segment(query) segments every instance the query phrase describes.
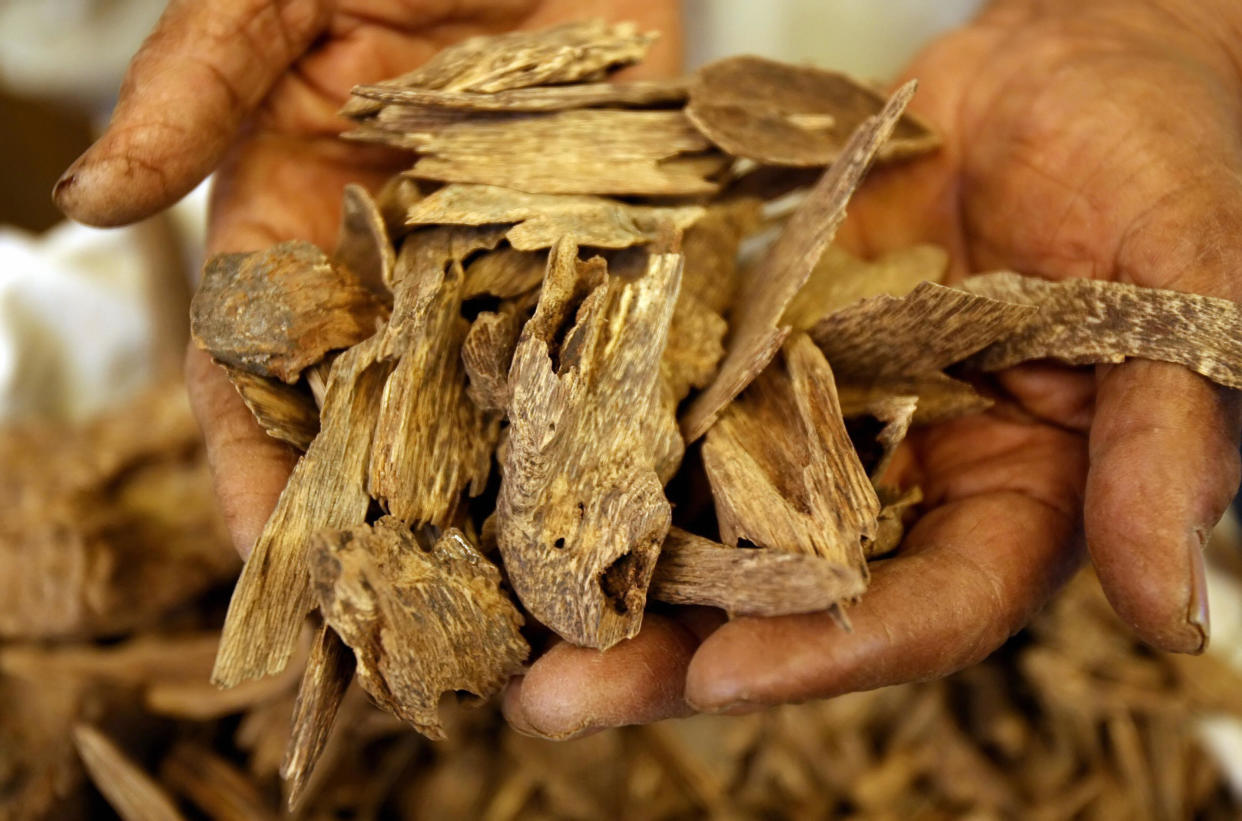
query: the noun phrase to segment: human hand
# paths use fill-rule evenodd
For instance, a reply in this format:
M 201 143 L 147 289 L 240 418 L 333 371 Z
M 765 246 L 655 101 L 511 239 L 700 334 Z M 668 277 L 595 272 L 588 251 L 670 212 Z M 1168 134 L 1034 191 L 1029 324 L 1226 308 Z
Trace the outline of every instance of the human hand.
M 588 4 L 559 0 L 461 0 L 454 2 L 379 0 L 174 0 L 129 67 L 112 121 L 100 140 L 67 171 L 54 190 L 55 201 L 70 218 L 103 227 L 136 221 L 169 206 L 216 169 L 209 219 L 208 254 L 255 250 L 289 239 L 306 239 L 324 248 L 333 248 L 343 186 L 353 181 L 374 190 L 387 178 L 410 164 L 408 155 L 381 148 L 344 143 L 336 137 L 349 123 L 336 116 L 354 84 L 375 82 L 409 71 L 449 44 L 470 36 L 523 28 L 538 28 L 585 16 L 634 21 L 646 29 L 664 32 L 638 71 L 651 75 L 675 72 L 680 62 L 680 22 L 676 3 L 669 0 L 602 0 Z M 221 508 L 238 551 L 247 555 L 276 503 L 296 459 L 294 451 L 263 433 L 220 368 L 191 344 L 186 360 L 187 387 L 205 438 Z
M 919 430 L 910 438 L 902 479 L 923 485 L 927 511 L 909 532 L 897 557 L 873 563 L 872 587 L 849 613 L 854 631 L 846 634 L 825 614 L 728 621 L 695 612 L 690 618 L 649 616 L 640 635 L 602 654 L 561 644 L 547 652 L 506 695 L 505 711 L 514 727 L 561 738 L 598 728 L 706 711 L 733 711 L 942 676 L 983 659 L 1028 620 L 1078 565 L 1084 539 L 1111 604 L 1142 638 L 1159 649 L 1197 653 L 1209 634 L 1201 548 L 1238 485 L 1239 397 L 1180 367 L 1142 360 L 1087 371 L 1030 363 L 997 376 L 1005 398 L 990 412 Z M 906 72 L 922 83 L 912 108 L 940 129 L 946 142 L 938 155 L 875 173 L 855 201 L 840 239 L 866 255 L 927 240 L 951 250 L 954 276 L 1002 267 L 1054 279 L 1083 275 L 1242 300 L 1242 57 L 1218 31 L 1242 32 L 1242 15 L 1227 2 L 1195 3 L 1170 0 L 1001 0 L 971 25 L 932 44 Z

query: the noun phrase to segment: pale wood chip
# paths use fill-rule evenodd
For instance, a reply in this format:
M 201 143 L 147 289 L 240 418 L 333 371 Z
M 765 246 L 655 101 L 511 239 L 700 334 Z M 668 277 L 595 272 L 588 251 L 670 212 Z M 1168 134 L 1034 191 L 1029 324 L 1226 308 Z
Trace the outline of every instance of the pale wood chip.
M 407 222 L 412 225 L 462 225 L 517 224 L 507 230 L 505 237 L 514 249 L 531 251 L 549 248 L 566 235 L 580 245 L 601 248 L 624 248 L 657 240 L 667 224 L 675 230 L 687 228 L 705 213 L 700 206 L 665 207 L 632 205 L 602 197 L 538 195 L 490 185 L 448 185 L 429 195 L 410 209 Z
M 842 153 L 805 198 L 762 263 L 755 267 L 741 287 L 730 321 L 732 332 L 728 352 L 712 384 L 697 396 L 681 420 L 687 442 L 699 438 L 712 426 L 721 410 L 750 383 L 776 353 L 790 328 L 779 324 L 787 306 L 805 282 L 844 218 L 846 205 L 880 145 L 886 140 L 913 94 L 916 86 L 912 80 L 895 93 L 878 116 L 866 120 L 856 129 Z
M 396 280 L 393 316 L 382 336 L 382 356 L 396 361 L 383 392 L 370 460 L 368 491 L 388 512 L 412 526 L 430 523 L 442 528 L 452 523 L 465 490 L 475 496 L 485 487 L 500 421 L 475 404 L 466 394 L 466 374 L 462 359 L 462 345 L 471 324 L 461 314 L 465 276 L 461 262 L 470 252 L 497 244 L 499 231 L 446 227 L 412 234 L 403 242 Z
M 396 261 L 394 248 L 380 206 L 362 186 L 348 183 L 343 189 L 341 218 L 336 247 L 332 254 L 333 261 L 343 266 L 355 275 L 380 299 L 389 299 L 393 271 Z
M 279 774 L 286 784 L 287 806 L 292 810 L 299 803 L 326 743 L 346 691 L 354 676 L 355 662 L 353 654 L 329 626 L 322 624 L 313 643 L 294 706 L 292 729 Z
M 761 373 L 751 388 L 726 408 L 704 442 L 702 456 L 715 503 L 722 541 L 736 545 L 743 538 L 757 546 L 774 550 L 818 556 L 867 578 L 864 547 L 875 538 L 880 503 L 847 433 L 834 388 L 833 373 L 824 357 L 805 334 L 798 334 L 786 344 L 778 361 Z
M 848 418 L 864 415 L 879 403 L 897 400 L 909 396 L 917 397 L 917 404 L 914 410 L 913 425 L 927 425 L 986 410 L 994 404 L 992 399 L 979 393 L 972 385 L 938 372 L 928 374 L 899 378 L 891 378 L 875 384 L 858 384 L 840 380 L 838 387 L 843 414 Z
M 286 666 L 304 617 L 312 605 L 306 566 L 310 535 L 323 527 L 348 527 L 364 521 L 371 500 L 366 487 L 373 433 L 391 363 L 377 360 L 382 336 L 378 334 L 340 354 L 331 367 L 319 434 L 291 472 L 290 478 L 245 565 L 230 602 L 212 681 L 221 686 L 233 686 L 244 680 L 278 673 Z
M 865 547 L 865 552 L 868 560 L 880 557 L 897 549 L 900 545 L 905 533 L 904 517 L 907 510 L 923 501 L 923 494 L 920 487 L 914 486 L 903 491 L 884 485 L 877 485 L 877 495 L 882 506 L 877 517 L 877 531 L 875 540 Z
M 445 738 L 437 706 L 443 693 L 462 690 L 484 699 L 498 692 L 510 677 L 520 671 L 530 649 L 518 631 L 524 619 L 500 589 L 500 572 L 454 529 L 447 530 L 430 551 L 423 548 L 405 525 L 387 516 L 375 524 L 341 531 L 322 531 L 315 536 L 311 565 L 315 594 L 326 621 L 355 652 L 359 682 L 380 706 L 405 720 L 431 739 Z
M 468 378 L 467 395 L 481 410 L 503 414 L 508 407 L 509 397 L 508 376 L 519 337 L 536 299 L 534 292 L 520 299 L 503 301 L 498 310 L 480 313 L 471 325 L 462 346 L 462 363 Z
M 96 728 L 87 724 L 76 724 L 73 729 L 74 743 L 93 782 L 119 816 L 127 821 L 180 821 L 183 817 L 173 801 L 155 780 L 117 747 L 115 743 Z
M 738 56 L 720 60 L 698 69 L 691 83 L 686 114 L 707 137 L 729 154 L 768 164 L 796 166 L 821 166 L 837 161 L 850 135 L 866 118 L 877 115 L 885 105 L 884 95 L 846 75 L 805 65 L 794 65 L 752 56 Z M 939 146 L 939 138 L 921 121 L 909 114 L 902 116 L 876 153 L 877 160 L 884 161 L 925 154 Z
M 273 821 L 278 817 L 253 781 L 229 761 L 197 743 L 183 741 L 175 745 L 171 751 L 162 761 L 160 771 L 162 780 L 174 790 L 188 798 L 214 821 Z
M 675 605 L 701 605 L 721 608 L 734 615 L 768 617 L 825 611 L 846 601 L 857 599 L 866 589 L 866 578 L 858 569 L 837 564 L 822 557 L 767 549 L 732 548 L 673 527 L 664 542 L 649 591 L 649 598 Z
M 978 353 L 971 363 L 990 372 L 1032 359 L 1051 358 L 1074 365 L 1122 362 L 1131 357 L 1179 364 L 1229 388 L 1242 388 L 1242 307 L 1227 299 L 1091 279 L 1074 279 L 1052 282 L 1007 271 L 970 277 L 959 285 L 968 292 L 1037 308 L 1024 321 Z
M 682 446 L 660 376 L 660 365 L 680 284 L 682 261 L 679 254 L 651 253 L 645 273 L 635 279 L 608 275 L 602 260 L 578 261 L 576 244 L 565 238 L 552 251 L 539 303 L 519 342 L 510 375 L 509 442 L 503 456 L 497 532 L 500 549 L 514 588 L 531 615 L 577 645 L 605 648 L 635 634 L 640 628 L 646 590 L 671 514 L 657 466 Z
M 398 245 L 400 239 L 410 230 L 406 223 L 406 216 L 409 211 L 422 197 L 422 193 L 416 181 L 403 174 L 397 174 L 387 180 L 375 196 L 375 203 L 383 218 L 387 234 L 394 245 Z M 387 287 L 391 290 L 391 282 L 386 282 Z
M 383 88 L 435 89 L 450 92 L 493 93 L 542 85 L 562 85 L 599 80 L 609 71 L 641 61 L 656 37 L 655 33 L 640 33 L 634 23 L 627 22 L 611 24 L 595 19 L 574 22 L 536 31 L 516 31 L 498 35 L 473 37 L 443 49 L 416 70 L 379 84 Z M 341 112 L 348 116 L 360 116 L 378 110 L 379 104 L 367 98 L 354 98 Z
M 878 486 L 891 462 L 898 447 L 905 438 L 915 416 L 919 400 L 917 395 L 896 395 L 877 398 L 866 407 L 866 415 L 876 420 L 881 426 L 874 438 L 874 448 L 868 443 L 856 443 L 873 484 Z M 867 451 L 875 451 L 872 459 L 863 454 Z
M 260 252 L 216 255 L 205 264 L 201 283 L 191 305 L 191 331 L 196 344 L 222 363 L 251 373 L 294 383 L 305 368 L 321 360 L 329 351 L 346 348 L 370 336 L 385 312 L 383 305 L 356 274 L 334 263 L 311 243 L 296 241 L 279 244 Z
M 684 78 L 622 82 L 583 83 L 571 85 L 546 85 L 486 93 L 454 91 L 412 87 L 395 87 L 379 84 L 353 86 L 352 95 L 390 105 L 427 108 L 464 109 L 471 111 L 545 112 L 582 108 L 607 107 L 654 107 L 685 102 L 689 86 Z M 356 104 L 351 111 L 361 107 Z
M 537 288 L 542 280 L 546 266 L 547 254 L 541 251 L 523 251 L 510 247 L 501 247 L 470 262 L 466 269 L 466 279 L 463 295 L 465 299 L 486 295 L 507 299 L 519 297 Z
M 258 423 L 269 436 L 285 442 L 302 451 L 306 451 L 319 429 L 319 411 L 314 398 L 309 390 L 299 385 L 289 385 L 274 378 L 255 375 L 239 368 L 223 365 L 230 381 Z

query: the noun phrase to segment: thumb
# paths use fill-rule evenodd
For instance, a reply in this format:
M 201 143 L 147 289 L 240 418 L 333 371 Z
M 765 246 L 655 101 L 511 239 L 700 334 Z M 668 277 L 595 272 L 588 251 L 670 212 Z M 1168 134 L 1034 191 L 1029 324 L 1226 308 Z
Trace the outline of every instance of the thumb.
M 100 226 L 122 225 L 149 216 L 182 198 L 210 172 L 225 153 L 244 118 L 261 102 L 277 79 L 327 25 L 328 3 L 317 0 L 173 0 L 127 69 L 111 123 L 98 141 L 70 166 L 53 189 L 53 199 L 67 216 L 84 223 Z

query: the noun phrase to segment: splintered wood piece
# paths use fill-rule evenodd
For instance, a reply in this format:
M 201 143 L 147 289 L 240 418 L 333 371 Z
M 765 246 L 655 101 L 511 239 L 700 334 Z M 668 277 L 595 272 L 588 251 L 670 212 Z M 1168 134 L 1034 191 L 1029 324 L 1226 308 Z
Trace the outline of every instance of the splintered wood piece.
M 299 385 L 289 385 L 274 378 L 258 376 L 238 368 L 224 365 L 228 377 L 257 422 L 269 436 L 285 442 L 302 451 L 306 451 L 319 429 L 319 410 L 311 393 Z
M 518 631 L 524 620 L 500 588 L 501 573 L 455 529 L 448 529 L 429 551 L 424 549 L 407 527 L 392 517 L 384 517 L 373 526 L 364 525 L 341 531 L 320 531 L 313 539 L 311 569 L 316 597 L 325 619 L 356 655 L 358 680 L 379 706 L 413 725 L 419 732 L 436 741 L 445 737 L 437 706 L 444 692 L 466 691 L 484 700 L 499 691 L 510 677 L 520 671 L 530 649 Z
M 882 426 L 875 438 L 875 443 L 878 449 L 875 458 L 868 463 L 868 472 L 873 484 L 877 487 L 892 461 L 898 447 L 905 438 L 915 416 L 919 400 L 916 395 L 882 397 L 870 404 L 866 411 L 867 415 L 877 420 Z
M 724 169 L 730 161 L 704 138 L 679 110 L 582 109 L 539 114 L 454 113 L 391 107 L 342 136 L 368 142 L 375 142 L 417 152 L 420 156 L 408 174 L 415 178 L 449 182 L 499 185 L 533 193 L 642 195 L 651 196 L 711 194 L 720 186 L 708 178 Z
M 595 19 L 568 23 L 537 31 L 516 31 L 498 35 L 473 37 L 441 50 L 430 60 L 411 72 L 379 84 L 383 88 L 429 89 L 450 92 L 493 93 L 535 86 L 565 85 L 601 80 L 609 71 L 642 61 L 657 34 L 638 32 L 636 25 L 629 22 L 611 24 Z M 361 116 L 379 109 L 380 103 L 366 98 L 354 98 L 341 112 L 348 116 Z
M 948 254 L 940 245 L 920 244 L 888 252 L 872 261 L 864 261 L 838 246 L 829 246 L 805 284 L 786 309 L 783 321 L 798 330 L 808 330 L 817 321 L 862 299 L 881 295 L 904 296 L 922 281 L 937 283 L 943 279 L 949 264 Z
M 462 363 L 468 378 L 467 396 L 483 411 L 503 413 L 508 406 L 509 394 L 508 376 L 520 334 L 536 299 L 532 294 L 519 300 L 505 300 L 496 312 L 481 312 L 472 324 L 463 343 L 461 353 Z
M 729 547 L 673 527 L 663 545 L 649 591 L 649 598 L 675 605 L 701 605 L 721 608 L 733 615 L 767 617 L 824 611 L 860 597 L 866 588 L 866 578 L 857 568 L 840 565 L 821 557 L 767 549 L 749 549 Z
M 388 236 L 395 246 L 409 230 L 406 224 L 406 216 L 411 207 L 422 198 L 422 193 L 416 181 L 403 174 L 397 174 L 387 180 L 375 196 L 375 203 L 382 216 Z M 391 280 L 384 283 L 391 291 Z
M 778 361 L 760 373 L 753 386 L 727 407 L 705 440 L 701 454 L 715 503 L 722 541 L 736 545 L 742 538 L 762 548 L 818 556 L 867 577 L 864 549 L 875 538 L 879 500 L 851 442 L 840 411 L 831 370 L 825 358 L 805 334 L 798 334 L 786 344 Z
M 395 261 L 395 252 L 379 205 L 361 185 L 347 184 L 343 191 L 341 220 L 336 247 L 332 255 L 333 260 L 353 273 L 378 297 L 383 299 L 388 297 Z
M 877 485 L 877 495 L 882 506 L 877 518 L 877 531 L 875 540 L 864 548 L 868 560 L 880 557 L 898 548 L 904 536 L 904 517 L 906 510 L 923 501 L 923 494 L 920 487 L 914 486 L 903 491 L 884 485 Z
M 877 117 L 868 118 L 855 130 L 841 155 L 828 169 L 796 210 L 763 262 L 755 267 L 742 285 L 730 319 L 732 331 L 728 352 L 713 382 L 693 402 L 682 419 L 682 428 L 687 441 L 697 440 L 712 426 L 721 410 L 748 385 L 776 353 L 790 329 L 779 323 L 790 301 L 806 281 L 845 216 L 845 207 L 880 145 L 887 139 L 917 87 L 912 80 L 895 93 Z
M 412 526 L 430 523 L 443 528 L 452 523 L 464 490 L 475 496 L 485 487 L 500 421 L 479 407 L 466 394 L 466 374 L 461 354 L 470 323 L 460 313 L 465 275 L 460 260 L 480 246 L 494 245 L 500 235 L 495 231 L 446 227 L 413 234 L 403 242 L 397 273 L 393 316 L 382 337 L 382 356 L 397 360 L 384 388 L 370 460 L 368 487 L 371 495 L 391 514 Z
M 212 680 L 220 686 L 232 687 L 244 680 L 278 673 L 286 666 L 304 619 L 312 604 L 306 565 L 310 534 L 324 527 L 348 527 L 364 521 L 370 502 L 366 484 L 373 433 L 391 363 L 376 360 L 382 336 L 378 334 L 340 354 L 331 367 L 319 434 L 291 472 L 290 478 L 243 569 L 229 605 Z
M 305 368 L 321 360 L 329 351 L 346 348 L 370 336 L 384 313 L 384 307 L 354 272 L 335 264 L 311 243 L 296 241 L 283 243 L 259 252 L 216 255 L 205 264 L 202 280 L 191 304 L 191 331 L 196 344 L 222 363 L 255 374 L 294 383 Z
M 521 251 L 511 247 L 501 247 L 474 260 L 466 268 L 466 279 L 463 295 L 465 299 L 488 295 L 504 299 L 519 297 L 538 287 L 543 278 L 547 256 L 545 252 Z
M 1078 278 L 1052 282 L 1005 271 L 971 277 L 959 285 L 970 293 L 1038 308 L 973 358 L 971 363 L 987 371 L 1002 369 L 1030 359 L 1053 358 L 1074 365 L 1121 362 L 1131 357 L 1179 364 L 1223 386 L 1242 389 L 1242 309 L 1231 300 L 1115 282 Z
M 679 297 L 671 321 L 667 345 L 662 362 L 663 374 L 675 406 L 688 394 L 692 388 L 702 388 L 710 382 L 724 353 L 724 341 L 728 328 L 726 320 L 692 294 L 683 292 Z
M 602 197 L 531 194 L 491 185 L 448 185 L 429 195 L 411 208 L 406 221 L 411 225 L 468 225 L 515 224 L 504 236 L 514 249 L 529 251 L 551 248 L 562 236 L 568 236 L 580 245 L 601 248 L 624 248 L 657 240 L 666 224 L 677 230 L 688 228 L 705 213 L 699 206 L 664 207 L 631 205 Z
M 185 796 L 202 810 L 208 818 L 219 821 L 273 821 L 277 817 L 253 781 L 230 762 L 210 750 L 195 743 L 182 741 L 178 743 L 162 761 L 160 771 L 161 779 L 173 789 Z
M 119 816 L 127 821 L 180 821 L 183 817 L 162 787 L 125 754 L 106 736 L 96 728 L 87 724 L 78 724 L 73 727 L 73 741 L 93 782 Z
M 292 810 L 299 802 L 327 741 L 343 697 L 354 675 L 355 663 L 353 654 L 329 625 L 322 625 L 313 643 L 294 706 L 291 733 L 280 772 L 286 784 L 287 806 Z
M 396 88 L 381 84 L 353 86 L 352 95 L 385 104 L 425 108 L 464 109 L 474 111 L 544 112 L 593 107 L 639 107 L 671 105 L 687 100 L 688 86 L 683 78 L 624 82 L 585 83 L 572 85 L 546 85 L 488 93 L 466 92 L 421 88 Z
M 538 306 L 519 340 L 510 374 L 509 441 L 503 456 L 497 530 L 498 542 L 513 588 L 533 616 L 573 643 L 603 649 L 637 633 L 641 623 L 646 591 L 672 513 L 657 468 L 673 444 L 681 448 L 672 412 L 660 380 L 660 365 L 680 284 L 682 261 L 679 254 L 650 253 L 645 273 L 633 279 L 607 275 L 602 258 L 579 262 L 575 243 L 565 238 L 553 249 Z
M 838 390 L 843 414 L 848 418 L 866 415 L 875 405 L 911 396 L 917 397 L 912 425 L 926 425 L 986 410 L 994 404 L 992 399 L 978 393 L 972 385 L 938 372 L 929 374 L 890 379 L 873 384 L 856 384 L 839 379 Z
M 850 135 L 866 118 L 877 115 L 885 105 L 884 95 L 846 75 L 805 65 L 794 65 L 752 56 L 738 56 L 720 60 L 698 69 L 691 83 L 686 114 L 700 131 L 728 154 L 767 164 L 794 166 L 821 166 L 837 161 Z M 879 162 L 927 153 L 939 146 L 939 138 L 925 125 L 911 115 L 903 115 L 875 154 Z

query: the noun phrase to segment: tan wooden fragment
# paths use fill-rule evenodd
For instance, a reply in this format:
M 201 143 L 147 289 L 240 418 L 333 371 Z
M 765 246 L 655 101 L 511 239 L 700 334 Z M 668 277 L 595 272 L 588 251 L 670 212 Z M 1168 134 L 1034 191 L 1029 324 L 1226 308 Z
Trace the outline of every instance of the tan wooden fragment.
M 671 518 L 657 466 L 681 445 L 660 378 L 660 364 L 682 275 L 680 255 L 652 253 L 645 274 L 634 279 L 608 275 L 602 260 L 579 262 L 575 244 L 566 238 L 553 249 L 538 306 L 520 339 L 510 375 L 509 440 L 503 456 L 497 530 L 500 549 L 514 589 L 532 615 L 567 639 L 581 645 L 605 648 L 638 632 L 650 576 Z
M 406 216 L 409 211 L 422 197 L 422 193 L 417 182 L 403 174 L 397 174 L 387 180 L 375 196 L 375 202 L 384 221 L 387 234 L 394 245 L 399 245 L 400 241 L 410 229 L 406 224 Z M 392 284 L 390 280 L 384 283 L 390 291 Z
M 923 494 L 921 488 L 914 486 L 903 491 L 884 485 L 877 485 L 877 494 L 882 506 L 877 518 L 877 534 L 875 540 L 867 546 L 865 550 L 868 560 L 880 557 L 897 549 L 900 545 L 905 533 L 904 518 L 907 510 L 923 501 Z
M 322 624 L 313 642 L 294 706 L 291 733 L 280 772 L 286 786 L 286 804 L 291 809 L 298 805 L 326 743 L 346 691 L 354 676 L 355 662 L 353 654 L 329 626 Z
M 311 566 L 315 594 L 326 621 L 356 654 L 358 681 L 379 705 L 405 720 L 431 739 L 445 738 L 438 705 L 444 692 L 466 691 L 484 700 L 499 691 L 511 676 L 520 671 L 530 649 L 518 631 L 524 620 L 500 588 L 500 572 L 453 528 L 446 531 L 429 551 L 423 548 L 408 528 L 390 516 L 374 524 L 341 531 L 322 531 L 315 536 Z
M 508 376 L 519 337 L 534 305 L 535 297 L 534 293 L 520 299 L 503 301 L 497 311 L 480 313 L 471 325 L 462 346 L 461 359 L 468 378 L 467 395 L 480 410 L 502 413 L 507 409 L 509 398 Z
M 546 266 L 547 254 L 539 251 L 521 251 L 505 245 L 474 260 L 466 268 L 466 279 L 463 295 L 465 299 L 486 295 L 507 299 L 519 297 L 537 288 L 542 280 Z
M 304 452 L 319 431 L 319 410 L 310 391 L 297 385 L 289 385 L 274 378 L 258 376 L 238 368 L 223 365 L 231 382 L 258 423 L 268 435 L 285 442 Z
M 353 273 L 380 299 L 389 298 L 389 289 L 396 260 L 395 253 L 380 206 L 362 186 L 348 183 L 343 189 L 341 222 L 338 232 L 337 244 L 332 256 L 333 260 Z
M 698 70 L 691 83 L 686 114 L 702 132 L 728 154 L 771 165 L 818 166 L 837 161 L 851 133 L 867 118 L 879 114 L 885 103 L 883 94 L 843 74 L 804 65 L 793 65 L 750 55 L 721 59 Z M 897 122 L 891 136 L 876 151 L 877 160 L 883 161 L 925 154 L 939 146 L 939 138 L 918 119 L 906 114 Z
M 761 548 L 819 556 L 866 577 L 865 546 L 875 538 L 879 501 L 844 426 L 828 362 L 807 336 L 799 333 L 786 344 L 780 358 L 757 377 L 752 387 L 725 409 L 705 440 L 702 450 L 703 463 L 712 488 L 722 540 L 735 546 L 742 538 Z
M 384 104 L 423 108 L 465 109 L 471 111 L 547 112 L 579 108 L 664 106 L 683 102 L 687 99 L 688 88 L 685 79 L 669 79 L 539 86 L 486 93 L 453 91 L 412 87 L 397 88 L 379 84 L 353 86 L 352 95 Z
M 713 382 L 692 403 L 681 421 L 687 442 L 703 436 L 727 404 L 740 393 L 773 357 L 790 329 L 780 324 L 784 311 L 808 277 L 832 239 L 845 214 L 846 205 L 878 149 L 887 138 L 913 94 L 915 86 L 912 80 L 896 92 L 877 117 L 867 119 L 855 130 L 842 153 L 805 198 L 762 263 L 754 268 L 741 288 L 730 319 L 731 333 L 728 352 Z
M 285 242 L 260 252 L 218 255 L 208 261 L 191 306 L 191 331 L 196 344 L 224 364 L 259 375 L 294 383 L 305 368 L 320 361 L 329 351 L 346 348 L 370 336 L 384 313 L 383 306 L 355 273 L 332 263 L 326 255 L 308 242 Z
M 161 779 L 176 791 L 186 796 L 214 821 L 274 821 L 278 817 L 252 780 L 232 763 L 203 746 L 190 742 L 181 742 L 163 759 L 160 770 Z
M 701 605 L 721 608 L 733 615 L 767 617 L 824 611 L 860 597 L 866 588 L 866 578 L 858 569 L 837 564 L 821 557 L 767 549 L 747 549 L 730 547 L 672 527 L 663 545 L 649 591 L 649 598 L 675 605 Z
M 347 527 L 364 521 L 370 501 L 366 486 L 373 432 L 386 379 L 392 364 L 377 360 L 381 338 L 378 334 L 338 356 L 331 368 L 319 433 L 295 468 L 245 565 L 229 606 L 212 681 L 221 686 L 233 686 L 244 680 L 277 673 L 286 666 L 304 617 L 312 605 L 306 568 L 309 535 L 323 527 Z
M 985 370 L 998 370 L 1030 359 L 1051 358 L 1074 365 L 1121 362 L 1131 357 L 1179 364 L 1229 388 L 1242 388 L 1242 308 L 1230 300 L 1114 282 L 1086 279 L 1070 279 L 1055 283 L 1010 272 L 999 272 L 967 278 L 959 287 L 976 294 L 1038 308 L 1025 321 L 978 353 L 971 363 Z
M 96 728 L 87 724 L 77 724 L 73 729 L 74 743 L 93 782 L 119 816 L 126 821 L 180 821 L 183 817 L 163 788 L 117 747 L 114 742 Z

